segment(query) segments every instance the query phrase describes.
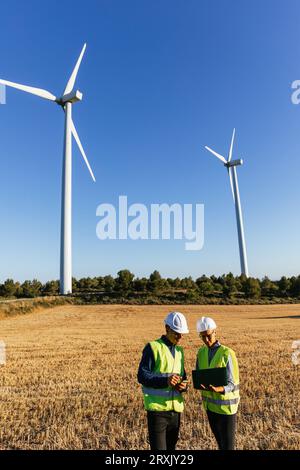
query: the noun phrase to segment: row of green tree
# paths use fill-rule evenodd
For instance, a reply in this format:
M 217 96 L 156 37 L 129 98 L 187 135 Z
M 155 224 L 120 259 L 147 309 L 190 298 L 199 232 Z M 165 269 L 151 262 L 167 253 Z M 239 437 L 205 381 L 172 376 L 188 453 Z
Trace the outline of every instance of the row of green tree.
M 195 280 L 190 277 L 178 278 L 163 278 L 158 271 L 154 271 L 149 277 L 138 278 L 128 270 L 121 270 L 115 278 L 110 275 L 77 279 L 73 278 L 73 293 L 117 294 L 121 297 L 127 297 L 132 294 L 139 295 L 150 295 L 163 296 L 164 294 L 185 293 L 205 298 L 237 298 L 255 299 L 266 298 L 270 299 L 277 298 L 300 298 L 300 276 L 295 276 L 288 278 L 284 276 L 279 280 L 273 281 L 266 277 L 261 279 L 243 276 L 235 276 L 231 273 L 217 277 L 213 275 L 209 277 L 203 275 Z M 21 284 L 11 279 L 7 279 L 0 287 L 0 296 L 6 298 L 31 298 L 39 296 L 57 295 L 59 291 L 59 281 L 49 281 L 43 284 L 37 280 L 27 280 Z

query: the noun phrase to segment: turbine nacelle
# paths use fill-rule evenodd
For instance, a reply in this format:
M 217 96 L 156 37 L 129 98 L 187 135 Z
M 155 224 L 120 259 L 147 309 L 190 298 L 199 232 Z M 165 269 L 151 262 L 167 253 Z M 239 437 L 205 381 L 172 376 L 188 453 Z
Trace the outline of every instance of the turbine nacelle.
M 73 91 L 64 95 L 60 98 L 55 101 L 60 105 L 63 106 L 68 102 L 73 104 L 74 103 L 82 100 L 83 94 L 78 90 L 74 91 Z
M 235 160 L 226 162 L 225 164 L 224 162 L 224 166 L 228 167 L 227 168 L 240 165 L 243 165 L 243 159 L 237 159 Z

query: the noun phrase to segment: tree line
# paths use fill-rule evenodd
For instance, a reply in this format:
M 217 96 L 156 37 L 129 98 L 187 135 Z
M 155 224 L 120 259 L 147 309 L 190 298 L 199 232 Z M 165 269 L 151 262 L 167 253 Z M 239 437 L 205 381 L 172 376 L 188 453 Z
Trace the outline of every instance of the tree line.
M 235 276 L 231 273 L 220 276 L 207 276 L 203 275 L 194 280 L 191 276 L 182 278 L 163 278 L 156 269 L 149 277 L 137 277 L 127 269 L 118 272 L 117 277 L 109 276 L 89 277 L 78 279 L 73 278 L 73 294 L 88 300 L 92 298 L 94 302 L 101 301 L 111 301 L 134 300 L 138 303 L 152 303 L 169 300 L 173 302 L 180 301 L 190 303 L 212 302 L 217 303 L 223 301 L 227 301 L 235 303 L 250 300 L 254 301 L 283 299 L 285 301 L 294 301 L 300 298 L 300 276 L 286 277 L 282 276 L 280 280 L 271 280 L 266 276 L 262 279 L 243 276 Z M 16 282 L 12 279 L 7 279 L 0 287 L 0 297 L 5 298 L 32 298 L 42 296 L 59 295 L 59 280 L 54 280 L 43 283 L 37 280 L 27 280 L 22 283 Z

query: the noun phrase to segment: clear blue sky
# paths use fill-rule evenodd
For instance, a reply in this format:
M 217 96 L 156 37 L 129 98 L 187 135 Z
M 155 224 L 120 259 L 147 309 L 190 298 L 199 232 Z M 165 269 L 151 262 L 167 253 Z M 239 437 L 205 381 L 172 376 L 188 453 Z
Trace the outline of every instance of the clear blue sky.
M 291 83 L 300 77 L 300 4 L 298 0 L 275 1 L 205 0 L 87 0 L 78 4 L 71 1 L 10 1 L 1 4 L 0 55 L 0 78 L 48 89 L 56 95 L 62 92 L 83 44 L 88 43 L 77 81 L 78 88 L 84 93 L 84 100 L 74 106 L 73 118 L 97 180 L 93 183 L 75 145 L 73 156 L 73 275 L 77 277 L 115 274 L 126 267 L 139 276 L 148 275 L 156 268 L 166 277 L 240 272 L 234 207 L 225 169 L 218 160 L 204 150 L 205 144 L 225 154 L 228 150 L 232 129 L 236 126 L 236 142 L 234 158 L 243 157 L 245 164 L 239 170 L 239 180 L 244 219 L 250 275 L 261 277 L 267 275 L 274 279 L 284 275 L 295 275 L 300 273 L 300 107 L 291 103 Z M 0 105 L 1 138 L 0 143 L 1 170 L 0 175 L 0 282 L 9 277 L 22 281 L 36 277 L 43 281 L 59 277 L 60 196 L 63 132 L 63 113 L 52 103 L 13 89 L 7 89 L 7 105 Z M 128 195 L 128 203 L 203 203 L 205 207 L 205 243 L 201 252 L 184 251 L 184 241 L 99 241 L 96 236 L 96 207 L 103 202 L 116 203 L 119 195 Z

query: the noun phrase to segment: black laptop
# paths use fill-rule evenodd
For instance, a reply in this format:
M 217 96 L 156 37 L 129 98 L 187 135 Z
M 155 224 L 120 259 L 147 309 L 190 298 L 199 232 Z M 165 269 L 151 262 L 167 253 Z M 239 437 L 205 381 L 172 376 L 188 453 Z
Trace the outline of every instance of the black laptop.
M 214 368 L 197 370 L 193 370 L 192 373 L 193 384 L 195 389 L 201 389 L 200 384 L 202 384 L 206 386 L 210 385 L 217 386 L 224 386 L 228 384 L 227 372 L 226 367 L 221 367 L 219 368 Z

